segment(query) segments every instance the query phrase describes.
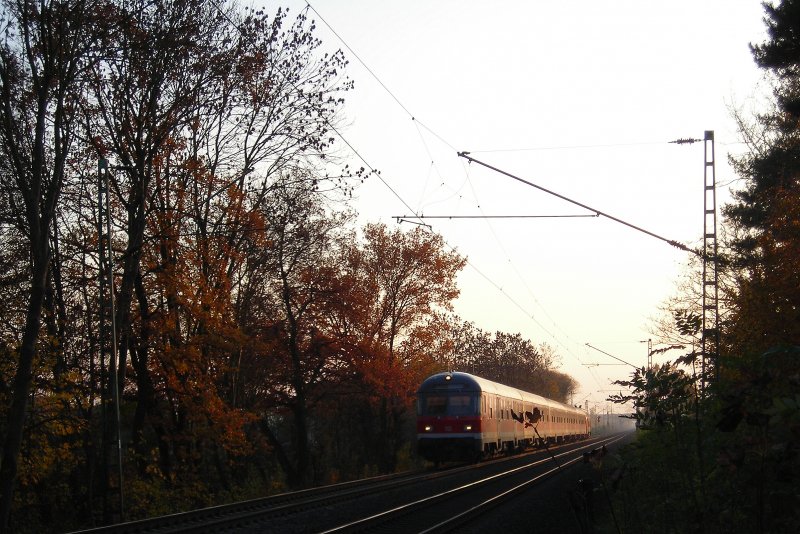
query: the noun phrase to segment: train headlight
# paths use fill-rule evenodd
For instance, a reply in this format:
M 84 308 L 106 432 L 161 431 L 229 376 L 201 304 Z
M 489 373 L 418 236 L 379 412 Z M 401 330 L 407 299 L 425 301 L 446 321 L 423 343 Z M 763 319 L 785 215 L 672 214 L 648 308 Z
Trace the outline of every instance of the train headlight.
M 425 425 L 424 430 L 425 432 L 429 432 L 433 429 L 431 425 Z
M 467 424 L 465 425 L 464 426 L 464 430 L 467 431 L 472 431 L 473 427 L 471 424 Z

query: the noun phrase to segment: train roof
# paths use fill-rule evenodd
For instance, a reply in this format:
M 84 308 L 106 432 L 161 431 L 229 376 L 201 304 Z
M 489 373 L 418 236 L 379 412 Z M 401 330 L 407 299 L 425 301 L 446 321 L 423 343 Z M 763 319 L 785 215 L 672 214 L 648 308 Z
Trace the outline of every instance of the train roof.
M 433 391 L 449 391 L 482 392 L 494 393 L 501 396 L 552 408 L 558 408 L 585 414 L 584 410 L 547 398 L 467 373 L 461 372 L 441 372 L 433 375 L 424 380 L 418 389 L 417 394 Z

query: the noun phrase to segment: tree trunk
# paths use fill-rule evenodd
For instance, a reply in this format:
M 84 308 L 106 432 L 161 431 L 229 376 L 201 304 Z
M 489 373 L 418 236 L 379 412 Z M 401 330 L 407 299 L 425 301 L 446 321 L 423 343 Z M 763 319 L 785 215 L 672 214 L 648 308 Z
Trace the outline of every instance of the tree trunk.
M 27 409 L 27 404 L 32 382 L 32 365 L 36 352 L 36 344 L 41 321 L 41 313 L 44 300 L 49 251 L 45 238 L 44 242 L 39 244 L 39 260 L 34 263 L 34 273 L 31 289 L 31 297 L 28 304 L 25 327 L 17 370 L 14 380 L 12 401 L 8 416 L 7 431 L 3 447 L 2 465 L 0 467 L 0 529 L 5 532 L 8 528 L 11 507 L 18 466 L 18 456 L 20 452 Z

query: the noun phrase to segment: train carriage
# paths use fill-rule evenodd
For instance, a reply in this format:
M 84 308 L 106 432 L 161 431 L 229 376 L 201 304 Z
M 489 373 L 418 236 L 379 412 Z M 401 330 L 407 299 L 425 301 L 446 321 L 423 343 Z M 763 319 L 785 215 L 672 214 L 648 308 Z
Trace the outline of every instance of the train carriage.
M 475 460 L 501 453 L 517 452 L 529 447 L 586 438 L 590 433 L 590 419 L 586 411 L 467 373 L 457 372 L 437 373 L 423 381 L 417 392 L 417 418 L 418 452 L 423 458 L 435 462 L 454 460 Z

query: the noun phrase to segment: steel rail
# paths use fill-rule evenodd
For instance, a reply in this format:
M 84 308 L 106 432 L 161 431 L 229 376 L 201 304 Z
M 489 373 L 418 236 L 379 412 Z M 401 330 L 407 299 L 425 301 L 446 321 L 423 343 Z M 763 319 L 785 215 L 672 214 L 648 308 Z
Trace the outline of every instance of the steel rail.
M 313 488 L 266 497 L 162 516 L 76 531 L 71 534 L 141 534 L 149 532 L 170 533 L 196 532 L 215 529 L 261 518 L 300 511 L 307 507 L 373 492 L 378 488 L 398 487 L 441 475 L 445 473 L 429 473 L 407 472 L 393 475 L 385 475 Z
M 451 498 L 461 493 L 478 488 L 482 486 L 510 476 L 516 475 L 525 470 L 540 466 L 545 463 L 554 461 L 554 459 L 579 453 L 575 458 L 560 464 L 544 473 L 533 478 L 531 482 L 539 480 L 543 477 L 564 469 L 567 466 L 583 458 L 581 451 L 596 447 L 600 443 L 610 443 L 619 438 L 602 438 L 574 449 L 549 456 L 528 464 L 505 471 L 426 497 L 362 518 L 342 524 L 320 532 L 320 534 L 329 534 L 347 532 L 367 531 L 419 510 Z M 444 525 L 449 519 L 439 524 Z
M 453 531 L 460 526 L 485 513 L 489 510 L 506 502 L 514 498 L 524 491 L 528 489 L 540 480 L 558 471 L 563 468 L 583 459 L 582 455 L 568 460 L 559 467 L 555 467 L 528 480 L 496 495 L 472 507 L 457 515 L 447 519 L 419 533 L 422 534 L 433 534 Z M 625 435 L 617 435 L 607 441 L 604 445 L 609 445 L 622 439 Z
M 501 458 L 475 465 L 471 464 L 434 472 L 412 472 L 374 477 L 277 495 L 151 518 L 77 531 L 71 534 L 144 534 L 148 533 L 171 534 L 193 532 L 215 532 L 247 526 L 295 514 L 301 514 L 336 503 L 352 500 L 365 495 L 373 495 L 377 492 L 388 491 L 419 483 L 456 475 L 463 472 L 522 457 L 516 456 Z M 552 456 L 527 465 L 534 466 L 552 460 Z M 591 440 L 584 448 L 595 446 L 601 441 Z M 570 453 L 563 451 L 559 457 Z

